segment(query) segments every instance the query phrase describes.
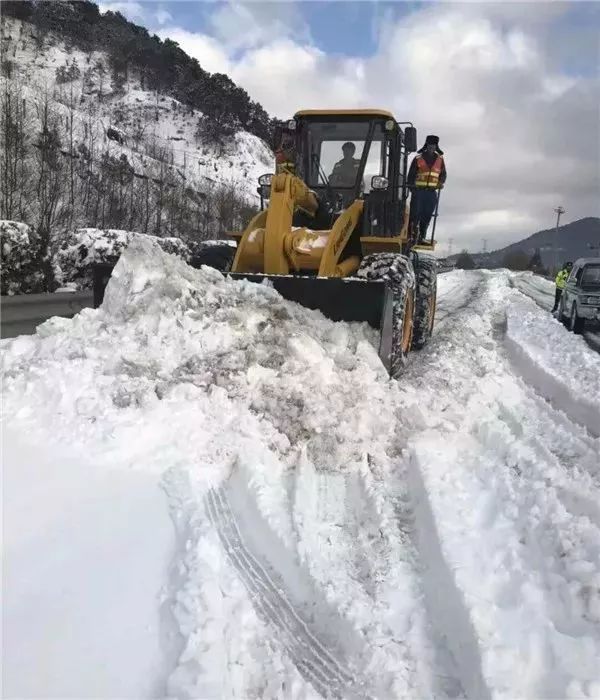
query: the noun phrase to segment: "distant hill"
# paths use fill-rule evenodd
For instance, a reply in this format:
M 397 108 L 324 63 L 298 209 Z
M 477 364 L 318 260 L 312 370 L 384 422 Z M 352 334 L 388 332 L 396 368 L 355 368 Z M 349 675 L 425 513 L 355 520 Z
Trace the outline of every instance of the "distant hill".
M 580 257 L 600 257 L 600 218 L 594 217 L 587 217 L 559 227 L 558 232 L 558 258 L 559 264 L 567 260 L 575 260 Z M 472 254 L 473 258 L 479 267 L 495 268 L 502 266 L 504 258 L 508 254 L 522 251 L 531 257 L 539 248 L 543 264 L 550 269 L 554 266 L 554 253 L 556 242 L 556 232 L 553 228 L 538 232 L 521 241 L 517 242 L 498 250 L 485 254 Z M 450 260 L 456 260 L 457 255 L 453 255 Z

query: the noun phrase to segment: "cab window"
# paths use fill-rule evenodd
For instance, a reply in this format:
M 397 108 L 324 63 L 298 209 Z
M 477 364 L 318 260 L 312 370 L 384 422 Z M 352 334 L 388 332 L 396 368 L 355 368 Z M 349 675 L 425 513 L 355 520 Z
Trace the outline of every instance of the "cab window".
M 364 151 L 370 126 L 368 122 L 329 122 L 310 121 L 306 126 L 309 156 L 308 163 L 308 186 L 324 186 L 328 181 L 333 179 L 332 185 L 338 189 L 353 189 L 356 184 L 357 170 L 353 162 L 360 161 Z M 373 130 L 372 141 L 369 151 L 366 155 L 364 173 L 361 179 L 361 190 L 368 193 L 371 188 L 371 180 L 374 175 L 385 175 L 387 167 L 387 152 L 383 130 L 381 124 L 376 124 Z M 354 147 L 352 157 L 344 161 L 343 145 L 350 142 Z M 337 163 L 338 169 L 336 176 L 332 178 Z
M 587 289 L 600 289 L 600 264 L 596 265 L 587 265 L 581 269 L 582 274 L 580 279 L 582 288 Z

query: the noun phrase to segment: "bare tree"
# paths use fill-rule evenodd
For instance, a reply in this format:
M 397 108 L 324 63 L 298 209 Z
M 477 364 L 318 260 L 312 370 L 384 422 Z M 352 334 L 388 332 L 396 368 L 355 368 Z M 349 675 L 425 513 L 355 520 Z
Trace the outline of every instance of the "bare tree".
M 0 154 L 2 175 L 0 185 L 0 218 L 25 220 L 28 198 L 28 174 L 26 165 L 28 149 L 30 145 L 29 136 L 28 112 L 23 87 L 11 81 L 5 80 L 2 93 L 0 108 Z
M 36 191 L 36 198 L 37 210 L 35 216 L 35 227 L 40 240 L 39 261 L 40 267 L 43 272 L 47 289 L 51 288 L 54 282 L 54 277 L 51 259 L 51 233 L 55 225 L 59 223 L 64 214 L 64 208 L 59 205 L 64 198 L 63 160 L 60 153 L 61 145 L 57 121 L 50 111 L 49 98 L 46 93 L 37 104 L 37 114 L 39 127 L 34 151 L 35 165 L 37 174 Z

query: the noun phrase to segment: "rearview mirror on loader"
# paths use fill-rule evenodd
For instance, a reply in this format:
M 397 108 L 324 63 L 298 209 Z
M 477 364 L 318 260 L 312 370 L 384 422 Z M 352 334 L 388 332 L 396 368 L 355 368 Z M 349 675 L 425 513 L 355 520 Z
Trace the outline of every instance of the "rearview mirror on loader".
M 404 131 L 404 139 L 405 147 L 407 152 L 415 152 L 417 149 L 417 131 L 415 127 L 411 126 L 407 126 Z

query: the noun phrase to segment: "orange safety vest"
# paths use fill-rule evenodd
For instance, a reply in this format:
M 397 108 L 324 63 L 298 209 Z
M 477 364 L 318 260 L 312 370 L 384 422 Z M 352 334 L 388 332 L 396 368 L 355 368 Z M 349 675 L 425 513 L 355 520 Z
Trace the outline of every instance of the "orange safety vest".
M 430 169 L 430 167 L 422 156 L 417 156 L 417 174 L 415 180 L 415 186 L 418 188 L 424 188 L 437 189 L 439 186 L 439 179 L 443 163 L 443 159 L 439 154 Z

